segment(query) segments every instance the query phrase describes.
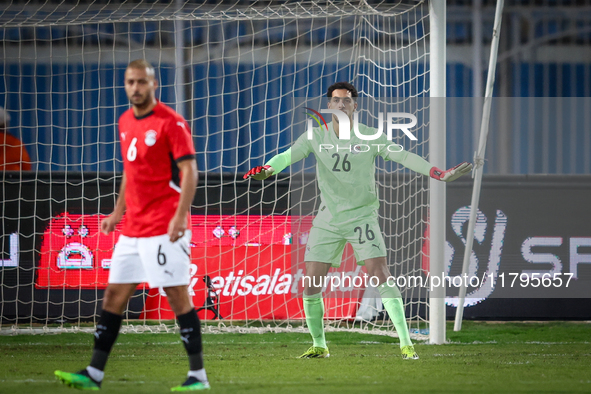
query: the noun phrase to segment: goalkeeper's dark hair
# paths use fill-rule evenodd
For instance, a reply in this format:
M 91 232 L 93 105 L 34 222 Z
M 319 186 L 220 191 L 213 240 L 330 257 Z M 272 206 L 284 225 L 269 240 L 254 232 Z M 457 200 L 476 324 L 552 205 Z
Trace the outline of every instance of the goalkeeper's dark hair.
M 330 86 L 327 91 L 327 96 L 328 98 L 332 97 L 332 94 L 334 90 L 346 89 L 350 92 L 353 98 L 357 98 L 358 96 L 358 92 L 357 90 L 351 83 L 347 82 L 337 82 Z

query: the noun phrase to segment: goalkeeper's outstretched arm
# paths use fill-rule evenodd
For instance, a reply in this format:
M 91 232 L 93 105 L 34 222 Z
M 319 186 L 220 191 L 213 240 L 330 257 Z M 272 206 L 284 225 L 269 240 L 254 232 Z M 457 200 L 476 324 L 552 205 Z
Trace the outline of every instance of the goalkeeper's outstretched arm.
M 279 173 L 289 165 L 291 160 L 291 147 L 288 150 L 282 153 L 275 156 L 264 165 L 254 167 L 246 173 L 243 177 L 245 179 L 252 178 L 256 180 L 262 180 L 266 179 L 272 175 Z
M 273 167 L 268 165 L 263 165 L 265 166 L 258 166 L 254 167 L 245 174 L 244 173 L 243 179 L 254 178 L 252 179 L 258 180 L 262 180 L 266 179 L 274 173 L 274 169 Z
M 246 173 L 242 178 L 247 179 L 251 177 L 256 180 L 262 180 L 266 179 L 272 175 L 279 173 L 284 169 L 291 164 L 291 147 L 288 150 L 282 153 L 275 156 L 271 159 L 263 166 L 258 166 L 254 167 Z
M 447 170 L 443 170 L 431 165 L 428 161 L 417 155 L 407 151 L 397 151 L 395 152 L 388 152 L 382 155 L 387 160 L 395 161 L 408 168 L 414 171 L 438 180 L 446 182 L 450 182 L 455 180 L 471 171 L 473 167 L 471 163 L 463 162 Z
M 454 167 L 445 171 L 441 170 L 434 166 L 430 169 L 430 176 L 435 179 L 447 182 L 451 182 L 468 173 L 472 171 L 473 165 L 467 162 L 462 162 Z
M 290 165 L 295 163 L 307 157 L 312 152 L 312 148 L 309 142 L 305 137 L 304 133 L 294 144 L 292 147 L 270 159 L 265 165 L 254 167 L 243 176 L 244 179 L 252 178 L 258 180 L 262 180 L 266 179 L 272 175 L 278 174 Z

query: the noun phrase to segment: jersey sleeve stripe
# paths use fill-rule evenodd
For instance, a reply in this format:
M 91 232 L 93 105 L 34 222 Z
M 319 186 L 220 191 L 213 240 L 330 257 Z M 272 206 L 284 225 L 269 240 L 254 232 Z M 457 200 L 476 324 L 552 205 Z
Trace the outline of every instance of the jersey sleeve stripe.
M 196 154 L 190 154 L 179 157 L 174 161 L 177 163 L 179 163 L 185 160 L 194 159 L 196 159 Z

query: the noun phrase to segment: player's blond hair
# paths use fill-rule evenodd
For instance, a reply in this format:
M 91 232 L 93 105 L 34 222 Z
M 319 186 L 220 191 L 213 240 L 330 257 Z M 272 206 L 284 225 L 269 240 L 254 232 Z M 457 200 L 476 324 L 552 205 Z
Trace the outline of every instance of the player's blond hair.
M 144 59 L 136 59 L 129 63 L 128 68 L 141 69 L 145 69 L 148 75 L 153 76 L 155 76 L 155 73 L 154 68 L 149 62 Z

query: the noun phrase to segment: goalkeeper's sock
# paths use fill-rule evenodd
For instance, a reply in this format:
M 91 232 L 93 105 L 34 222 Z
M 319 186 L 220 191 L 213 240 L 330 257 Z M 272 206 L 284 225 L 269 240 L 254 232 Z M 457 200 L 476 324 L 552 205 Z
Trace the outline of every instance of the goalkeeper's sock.
M 404 307 L 400 291 L 395 285 L 389 286 L 387 282 L 386 282 L 377 287 L 381 295 L 383 304 L 391 319 L 394 325 L 400 340 L 400 347 L 408 346 L 412 345 L 409 332 L 406 321 Z
M 313 340 L 313 347 L 327 348 L 325 337 L 323 320 L 324 312 L 324 305 L 321 292 L 311 295 L 303 294 L 303 300 L 304 310 L 306 318 L 306 322 Z
M 117 338 L 122 320 L 122 315 L 119 315 L 103 310 L 97 324 L 94 336 L 95 336 L 94 347 L 90 365 L 93 368 L 99 371 L 104 371 L 111 349 Z M 96 379 L 91 375 L 95 380 L 100 381 Z

